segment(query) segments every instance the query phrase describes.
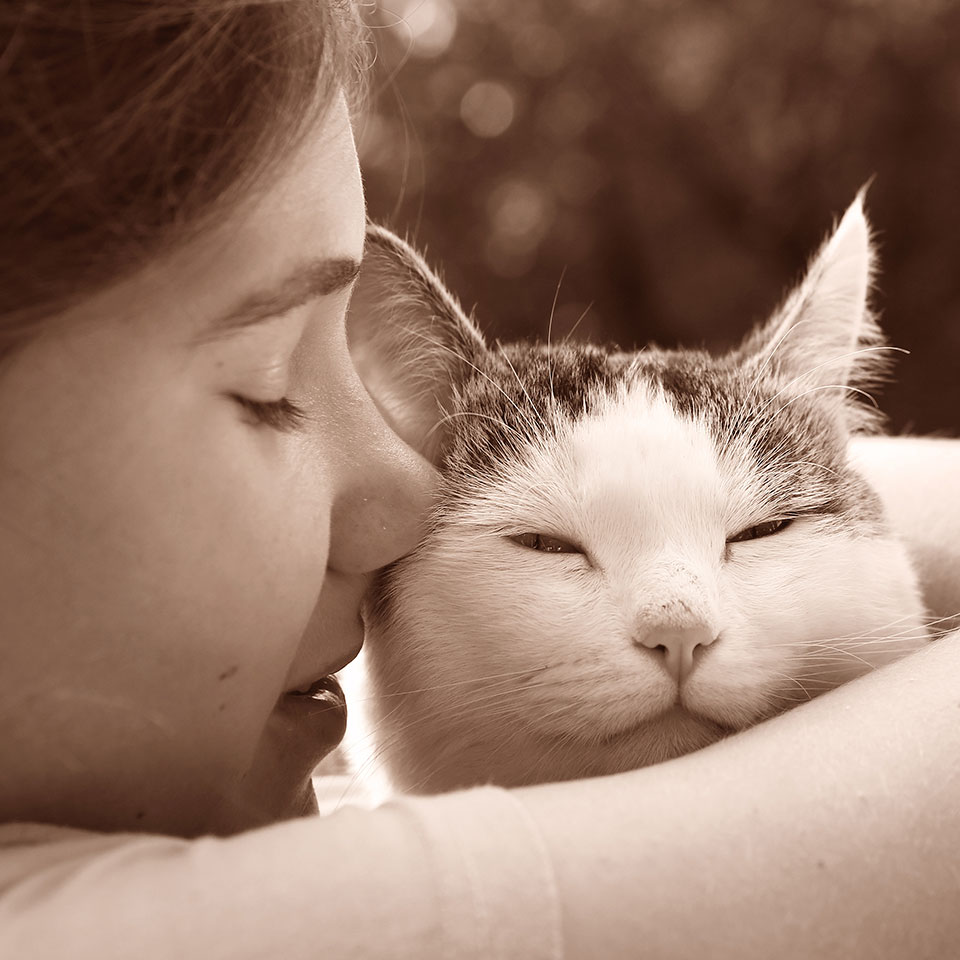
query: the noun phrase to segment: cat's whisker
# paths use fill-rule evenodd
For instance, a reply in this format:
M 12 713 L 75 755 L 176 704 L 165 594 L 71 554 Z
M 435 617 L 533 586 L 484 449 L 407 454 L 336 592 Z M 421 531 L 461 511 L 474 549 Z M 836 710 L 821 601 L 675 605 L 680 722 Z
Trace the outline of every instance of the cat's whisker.
M 885 345 L 863 347 L 837 356 L 831 357 L 807 369 L 787 382 L 784 386 L 764 402 L 757 412 L 756 419 L 762 418 L 765 411 L 769 406 L 793 386 L 807 378 L 821 369 L 844 360 L 850 360 L 868 354 L 880 352 L 892 352 L 909 353 L 902 348 Z M 813 390 L 823 389 L 823 386 L 815 386 L 804 391 L 796 397 L 792 398 L 790 402 L 808 394 Z M 864 391 L 849 387 L 868 398 L 876 408 L 876 402 L 873 397 Z M 793 328 L 806 321 L 801 321 Z M 830 385 L 835 387 L 844 385 Z
M 768 701 L 773 701 L 781 704 L 777 708 L 775 715 L 786 711 L 802 704 L 811 702 L 816 697 L 794 697 L 778 693 L 767 693 Z
M 466 355 L 443 342 L 427 335 L 421 330 L 415 327 L 407 326 L 403 326 L 399 328 L 409 337 L 428 344 L 438 350 L 450 355 L 455 359 L 463 363 L 478 373 L 482 373 L 481 369 L 474 364 Z M 429 377 L 426 382 L 432 382 Z
M 442 717 L 442 709 L 434 704 L 419 708 L 399 727 L 392 725 L 392 736 L 386 739 L 381 735 L 381 750 L 402 739 L 405 731 L 416 725 L 429 722 L 432 716 Z M 501 681 L 501 688 L 491 691 L 486 689 L 474 696 L 457 699 L 457 707 L 461 715 L 472 712 L 479 707 L 486 707 L 489 703 L 501 700 L 505 691 L 502 687 L 509 687 L 509 681 Z M 526 693 L 541 687 L 555 688 L 563 683 L 554 680 L 525 684 L 524 689 Z M 561 715 L 569 710 L 569 705 L 565 700 L 552 711 L 546 712 L 545 716 Z M 498 711 L 500 715 L 505 719 L 514 717 L 514 711 L 512 705 L 510 709 Z M 497 711 L 492 715 L 486 710 L 483 717 L 488 722 L 497 717 Z M 568 682 L 582 682 L 577 678 L 569 678 Z M 529 676 L 532 672 L 528 670 L 520 673 Z M 391 696 L 385 693 L 384 697 Z
M 874 664 L 847 647 L 843 646 L 833 646 L 831 645 L 826 648 L 845 655 L 846 655 L 848 659 L 856 661 L 864 665 L 872 668 Z M 825 644 L 821 646 L 826 646 Z
M 435 720 L 443 720 L 443 708 L 435 704 L 420 705 L 408 716 L 404 717 L 401 723 L 391 722 L 392 718 L 404 704 L 400 700 L 381 720 L 381 727 L 375 734 L 371 734 L 375 742 L 375 749 L 372 756 L 367 757 L 368 761 L 374 762 L 384 755 L 389 753 L 394 744 L 402 743 L 407 731 L 423 724 L 430 725 Z M 502 696 L 503 690 L 486 696 L 457 700 L 458 708 L 465 710 L 493 702 Z M 497 722 L 498 711 L 487 710 L 484 715 L 486 720 Z M 353 744 L 362 743 L 363 738 L 353 738 Z M 500 710 L 505 720 L 510 712 Z
M 839 644 L 854 645 L 901 643 L 906 640 L 927 640 L 928 636 L 925 625 L 913 625 L 902 631 L 891 633 L 883 628 L 875 628 L 879 633 L 873 632 L 866 634 L 836 636 L 813 640 L 778 642 L 769 642 L 764 644 L 765 649 L 792 648 L 799 648 L 808 649 L 812 646 L 818 649 L 846 650 Z
M 454 420 L 465 417 L 473 417 L 486 420 L 499 426 L 516 435 L 520 442 L 526 443 L 528 439 L 515 428 L 500 418 L 474 411 L 457 411 L 443 416 L 432 426 L 425 436 L 426 440 L 431 438 L 435 432 Z
M 840 476 L 838 472 L 822 464 L 813 461 L 803 460 L 795 460 L 787 462 L 781 465 L 785 468 L 796 466 L 808 466 L 823 470 L 835 477 L 839 478 Z
M 807 699 L 812 699 L 811 695 L 800 679 L 792 675 L 771 671 L 770 676 L 780 678 L 796 685 Z
M 791 323 L 787 328 L 773 343 L 768 349 L 765 357 L 760 365 L 755 377 L 748 388 L 745 398 L 741 403 L 738 412 L 732 421 L 724 441 L 720 445 L 722 450 L 726 450 L 735 432 L 739 431 L 745 424 L 746 417 L 750 410 L 750 403 L 756 389 L 770 365 L 777 355 L 783 345 L 791 335 L 806 325 L 810 325 L 813 321 L 806 319 L 799 319 Z M 754 417 L 754 423 L 758 417 Z
M 516 411 L 521 420 L 531 429 L 531 439 L 537 436 L 536 426 L 527 416 L 522 409 L 504 389 L 500 384 L 464 355 L 445 344 L 428 336 L 421 331 L 413 328 L 404 328 L 406 332 L 424 342 L 428 343 L 437 349 L 444 351 L 463 363 L 496 388 L 505 399 Z
M 924 623 L 902 543 L 863 518 L 870 503 L 860 487 L 849 483 L 843 436 L 871 422 L 869 391 L 887 355 L 867 302 L 870 257 L 868 233 L 855 208 L 839 243 L 824 245 L 802 284 L 765 327 L 714 365 L 703 353 L 690 351 L 618 352 L 553 343 L 563 273 L 559 278 L 547 322 L 546 345 L 487 344 L 463 317 L 452 323 L 446 345 L 431 340 L 447 321 L 431 300 L 421 328 L 393 351 L 413 360 L 403 382 L 420 395 L 433 448 L 442 443 L 443 501 L 422 547 L 385 575 L 384 625 L 409 643 L 372 643 L 377 713 L 381 723 L 367 771 L 384 764 L 408 789 L 459 786 L 465 779 L 523 780 L 601 772 L 657 760 L 700 745 L 713 732 L 658 706 L 677 697 L 654 661 L 629 659 L 623 634 L 645 616 L 666 611 L 737 605 L 751 615 L 723 624 L 732 642 L 717 644 L 682 694 L 691 714 L 724 714 L 743 727 L 795 706 L 926 643 L 938 621 Z M 728 560 L 742 561 L 729 579 L 716 569 L 722 529 L 734 511 L 744 516 L 746 539 L 767 535 L 765 520 L 820 513 L 820 519 Z M 540 556 L 505 545 L 501 538 L 550 527 L 596 556 L 581 558 Z M 425 392 L 436 372 L 455 378 Z M 647 727 L 641 720 L 648 711 L 662 720 Z M 401 322 L 415 321 L 415 314 L 401 309 Z M 569 340 L 590 306 L 563 338 Z M 460 358 L 454 369 L 443 350 Z
M 900 347 L 885 345 L 870 345 L 829 358 L 807 369 L 789 381 L 771 397 L 766 400 L 754 414 L 751 425 L 751 430 L 754 434 L 772 418 L 765 416 L 765 412 L 770 405 L 794 385 L 826 366 L 845 360 L 851 360 L 864 355 L 882 352 L 897 352 L 906 354 L 910 352 Z M 746 425 L 746 415 L 750 410 L 750 401 L 758 384 L 772 359 L 788 335 L 803 324 L 810 321 L 799 320 L 780 338 L 748 389 L 746 396 L 719 446 L 722 452 L 726 453 L 732 442 L 734 435 Z M 852 391 L 862 393 L 876 409 L 876 401 L 871 395 L 857 388 L 849 387 Z M 805 396 L 809 390 L 799 395 Z
M 554 388 L 551 343 L 553 325 L 560 292 L 562 284 L 566 271 L 566 265 L 564 265 L 556 287 L 549 316 L 546 342 L 547 354 L 547 366 L 549 382 L 549 393 L 551 404 L 551 414 L 555 416 L 556 412 L 556 400 Z
M 808 668 L 814 668 L 832 666 L 849 663 L 851 658 L 846 651 L 838 651 L 834 653 L 822 654 L 809 653 L 783 657 L 781 662 L 786 665 L 796 664 Z
M 922 624 L 923 627 L 929 629 L 937 625 L 946 625 L 944 632 L 950 632 L 960 624 L 960 610 L 950 614 L 939 618 L 929 619 Z
M 478 707 L 485 707 L 491 703 L 496 703 L 502 700 L 504 693 L 510 690 L 508 685 L 501 689 L 486 690 L 473 696 L 457 699 L 457 707 L 462 715 Z M 552 687 L 556 684 L 545 682 L 525 686 L 525 693 L 543 686 Z
M 927 631 L 912 628 L 896 633 L 878 636 L 871 635 L 849 638 L 845 641 L 849 646 L 873 646 L 878 647 L 901 644 L 907 641 L 929 641 L 930 637 Z
M 497 345 L 501 357 L 505 360 L 509 367 L 528 402 L 533 412 L 539 421 L 542 428 L 546 430 L 548 425 L 541 412 L 537 407 L 523 382 L 509 358 L 501 343 L 498 340 Z
M 817 693 L 821 693 L 836 686 L 836 682 L 833 679 L 825 677 L 820 674 L 803 673 L 793 669 L 789 674 L 778 674 L 783 679 L 788 679 L 792 682 L 799 682 L 803 687 L 805 692 L 808 693 L 813 690 Z
M 848 384 L 839 384 L 823 384 L 812 387 L 793 397 L 775 411 L 774 416 L 778 416 L 788 407 L 794 403 L 813 393 L 825 390 L 840 390 L 858 394 L 866 398 L 875 407 L 879 407 L 874 397 L 864 390 Z
M 801 692 L 800 696 L 796 696 L 796 691 L 786 692 L 783 689 L 774 691 L 766 691 L 764 697 L 768 700 L 777 700 L 784 701 L 795 704 L 809 702 L 814 699 L 821 693 L 826 691 L 819 691 L 814 695 L 800 683 L 799 685 Z M 781 675 L 778 679 L 792 681 L 795 679 L 787 675 Z
M 595 301 L 591 301 L 585 308 L 571 327 L 563 337 L 562 343 L 566 344 L 594 305 Z
M 880 632 L 885 635 L 892 628 L 906 621 L 913 619 L 914 614 L 911 612 L 889 620 L 877 626 L 871 628 L 871 632 Z M 931 624 L 940 621 L 931 621 L 927 620 L 914 625 L 916 629 L 923 629 Z
M 487 675 L 439 684 L 435 684 L 404 690 L 393 690 L 379 694 L 375 697 L 359 698 L 352 702 L 360 703 L 397 697 L 404 697 L 421 693 L 435 692 L 474 685 L 487 684 L 495 681 L 501 684 L 507 684 L 519 678 L 531 677 L 551 669 L 551 664 L 535 668 L 526 668 L 501 674 Z
M 772 361 L 783 344 L 797 329 L 806 324 L 811 324 L 810 320 L 800 319 L 792 324 L 776 339 L 760 366 L 754 379 L 751 383 L 737 413 L 733 418 L 726 434 L 719 446 L 724 453 L 732 441 L 733 436 L 744 424 L 754 392 Z
M 382 730 L 377 733 L 377 747 L 375 751 L 376 757 L 388 753 L 390 748 L 396 743 L 401 743 L 409 730 L 414 729 L 423 724 L 431 725 L 434 721 L 443 719 L 443 711 L 434 706 L 429 709 L 419 709 L 415 714 L 406 718 L 402 724 L 392 725 L 387 735 Z M 494 713 L 487 718 L 496 723 L 511 719 L 505 711 L 500 714 Z
M 637 350 L 635 354 L 627 366 L 624 373 L 624 380 L 628 383 L 632 382 L 642 368 L 644 360 L 644 355 L 648 350 L 648 346 L 646 345 Z
M 908 614 L 890 620 L 885 623 L 872 627 L 868 633 L 843 635 L 825 638 L 816 642 L 822 644 L 862 640 L 894 640 L 910 638 L 919 639 L 924 639 L 928 628 L 933 624 L 942 622 L 943 618 L 915 623 L 910 623 L 905 630 L 890 632 L 896 627 L 912 619 L 913 614 Z
M 825 641 L 817 641 L 811 645 L 818 649 L 827 649 L 865 663 L 873 664 L 865 659 L 861 654 L 879 653 L 883 652 L 885 647 L 892 646 L 901 647 L 904 643 L 912 641 L 925 642 L 929 640 L 928 634 L 915 631 L 907 631 L 901 634 L 885 637 L 875 637 L 869 636 L 863 637 L 841 638 L 833 643 Z
M 802 318 L 791 323 L 783 333 L 772 344 L 766 351 L 766 355 L 759 367 L 757 375 L 751 385 L 750 390 L 751 393 L 762 378 L 771 363 L 775 358 L 786 340 L 794 333 L 802 327 L 809 325 L 814 321 Z

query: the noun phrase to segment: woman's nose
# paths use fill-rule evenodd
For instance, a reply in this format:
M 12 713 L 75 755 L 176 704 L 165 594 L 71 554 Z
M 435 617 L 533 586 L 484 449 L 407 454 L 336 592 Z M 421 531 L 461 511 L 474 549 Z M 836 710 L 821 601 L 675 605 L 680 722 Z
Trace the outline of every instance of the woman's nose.
M 384 422 L 368 399 L 368 422 L 348 442 L 353 448 L 348 454 L 347 474 L 339 487 L 332 506 L 330 548 L 327 561 L 330 567 L 344 573 L 364 573 L 380 568 L 413 549 L 420 540 L 435 493 L 439 474 L 431 464 L 399 439 Z

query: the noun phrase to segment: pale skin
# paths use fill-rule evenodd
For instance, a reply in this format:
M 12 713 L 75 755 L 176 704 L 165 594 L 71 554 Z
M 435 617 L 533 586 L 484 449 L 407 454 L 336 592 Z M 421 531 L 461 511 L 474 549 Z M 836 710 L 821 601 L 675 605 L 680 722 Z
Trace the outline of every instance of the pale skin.
M 350 286 L 251 327 L 214 335 L 209 325 L 255 291 L 270 290 L 308 258 L 361 259 L 366 212 L 346 106 L 340 102 L 288 171 L 219 229 L 62 317 L 15 356 L 0 378 L 0 499 L 4 537 L 0 544 L 0 672 L 3 676 L 0 817 L 40 819 L 100 829 L 134 828 L 176 833 L 226 832 L 302 812 L 309 774 L 325 746 L 289 736 L 273 708 L 283 693 L 339 668 L 355 655 L 363 638 L 357 610 L 369 573 L 413 547 L 432 488 L 432 470 L 385 427 L 352 369 L 346 350 L 344 319 Z M 232 395 L 268 402 L 292 393 L 309 415 L 306 428 L 283 433 L 255 421 Z
M 360 647 L 358 608 L 369 574 L 414 546 L 435 485 L 433 470 L 386 428 L 352 370 L 343 329 L 350 284 L 247 328 L 211 333 L 210 324 L 253 292 L 270 289 L 305 260 L 356 261 L 362 254 L 365 209 L 346 108 L 340 102 L 272 182 L 224 217 L 223 225 L 53 321 L 0 372 L 0 637 L 0 730 L 0 816 L 105 829 L 229 833 L 306 811 L 309 771 L 327 746 L 291 731 L 275 709 L 286 693 L 342 666 Z M 959 644 L 955 637 L 766 724 L 682 760 L 621 776 L 521 791 L 556 863 L 568 957 L 632 956 L 640 942 L 651 956 L 934 956 L 960 932 L 943 906 L 956 890 L 960 832 Z M 960 512 L 953 502 L 960 472 L 960 443 L 888 441 L 864 449 L 866 469 L 878 478 L 895 519 L 915 545 L 940 617 L 960 609 Z M 257 421 L 237 397 L 268 403 L 288 395 L 307 411 L 304 427 L 284 432 Z

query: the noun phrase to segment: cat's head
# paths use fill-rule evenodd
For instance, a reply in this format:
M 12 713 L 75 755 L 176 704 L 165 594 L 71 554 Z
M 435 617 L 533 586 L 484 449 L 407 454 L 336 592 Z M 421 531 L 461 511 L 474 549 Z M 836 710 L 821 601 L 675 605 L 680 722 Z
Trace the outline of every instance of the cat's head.
M 615 771 L 683 754 L 806 700 L 923 643 L 920 602 L 904 549 L 888 531 L 878 499 L 846 459 L 849 435 L 872 427 L 877 415 L 865 391 L 884 369 L 885 347 L 867 302 L 873 258 L 868 227 L 859 197 L 812 261 L 803 280 L 769 321 L 728 354 L 649 348 L 631 353 L 578 344 L 489 344 L 412 248 L 380 227 L 369 228 L 365 266 L 350 318 L 351 348 L 362 379 L 396 431 L 439 465 L 444 485 L 429 535 L 417 550 L 385 573 L 369 615 L 367 659 L 376 698 L 381 754 L 399 785 L 432 791 L 484 780 L 510 784 Z

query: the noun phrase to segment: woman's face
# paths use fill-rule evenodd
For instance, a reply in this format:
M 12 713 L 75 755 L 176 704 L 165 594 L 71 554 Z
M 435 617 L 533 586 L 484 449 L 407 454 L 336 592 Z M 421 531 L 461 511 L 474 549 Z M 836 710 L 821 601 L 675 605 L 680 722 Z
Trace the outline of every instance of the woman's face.
M 340 102 L 276 179 L 222 226 L 78 308 L 16 354 L 0 375 L 0 672 L 0 817 L 183 833 L 228 832 L 304 811 L 310 770 L 340 734 L 334 713 L 302 708 L 286 694 L 342 667 L 360 648 L 359 602 L 370 573 L 412 547 L 431 492 L 432 470 L 388 431 L 357 379 L 347 352 L 344 317 L 364 239 L 364 201 L 346 108 Z M 303 409 L 301 422 L 287 424 L 282 397 Z

